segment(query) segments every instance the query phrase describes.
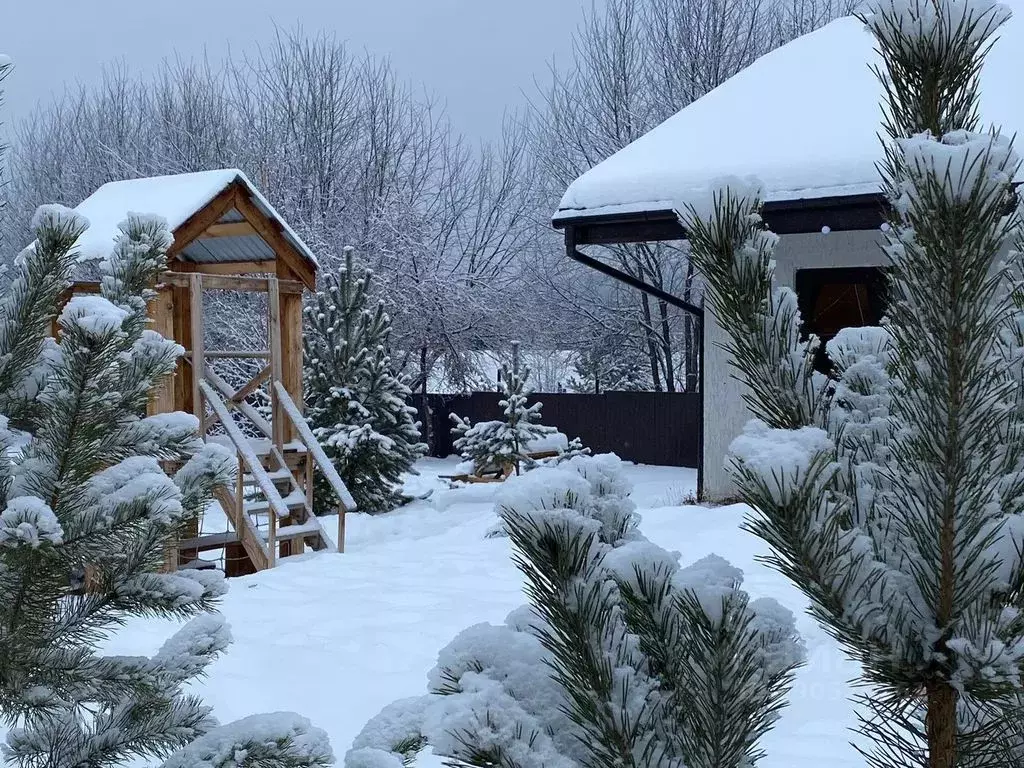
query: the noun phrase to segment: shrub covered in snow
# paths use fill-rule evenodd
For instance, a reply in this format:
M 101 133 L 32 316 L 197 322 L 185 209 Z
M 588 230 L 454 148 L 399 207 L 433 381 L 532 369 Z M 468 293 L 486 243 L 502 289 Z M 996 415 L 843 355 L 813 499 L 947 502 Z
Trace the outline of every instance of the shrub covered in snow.
M 345 759 L 347 768 L 398 768 L 426 746 L 459 765 L 529 768 L 579 768 L 589 766 L 732 768 L 752 765 L 758 757 L 757 739 L 771 727 L 784 703 L 785 690 L 804 653 L 790 613 L 772 600 L 751 600 L 740 588 L 742 574 L 714 555 L 681 569 L 677 555 L 648 542 L 639 532 L 628 485 L 616 456 L 578 457 L 510 480 L 498 508 L 514 545 L 515 561 L 525 576 L 530 603 L 511 613 L 503 625 L 480 624 L 466 629 L 441 651 L 426 695 L 393 703 L 367 724 Z
M 36 242 L 21 254 L 13 281 L 0 302 L 0 562 L 0 716 L 10 729 L 2 753 L 6 764 L 27 767 L 119 766 L 137 758 L 170 758 L 166 765 L 193 768 L 299 768 L 329 764 L 332 758 L 324 734 L 293 714 L 265 716 L 219 728 L 208 707 L 186 689 L 230 643 L 229 629 L 213 610 L 227 588 L 219 572 L 185 570 L 161 574 L 166 549 L 184 521 L 204 507 L 216 485 L 231 481 L 236 459 L 228 452 L 198 439 L 196 417 L 182 413 L 143 417 L 153 382 L 172 373 L 183 348 L 148 329 L 147 307 L 172 239 L 166 221 L 130 214 L 110 255 L 103 263 L 99 295 L 71 299 L 58 316 L 59 338 L 48 335 L 77 256 L 73 246 L 88 222 L 65 208 L 47 205 L 35 217 Z M 128 618 L 140 616 L 190 620 L 150 658 L 101 654 L 98 646 Z M 183 465 L 172 478 L 163 471 L 161 460 Z
M 762 225 L 756 186 L 726 182 L 715 188 L 711 204 L 682 205 L 681 221 L 690 235 L 693 259 L 707 280 L 709 305 L 729 336 L 728 347 L 755 419 L 732 445 L 734 477 L 743 498 L 757 509 L 750 528 L 772 546 L 772 562 L 810 598 L 813 613 L 861 664 L 874 694 L 862 698 L 868 712 L 861 728 L 876 743 L 871 765 L 944 767 L 1020 765 L 1024 716 L 1024 431 L 1024 215 L 1012 206 L 1020 165 L 1008 139 L 981 129 L 976 111 L 978 74 L 993 35 L 1009 14 L 1007 7 L 984 0 L 881 0 L 868 4 L 863 18 L 881 53 L 886 142 L 882 181 L 890 203 L 884 235 L 889 258 L 887 315 L 882 328 L 844 330 L 828 345 L 836 376 L 830 381 L 811 368 L 818 339 L 802 341 L 795 294 L 773 287 L 775 237 Z

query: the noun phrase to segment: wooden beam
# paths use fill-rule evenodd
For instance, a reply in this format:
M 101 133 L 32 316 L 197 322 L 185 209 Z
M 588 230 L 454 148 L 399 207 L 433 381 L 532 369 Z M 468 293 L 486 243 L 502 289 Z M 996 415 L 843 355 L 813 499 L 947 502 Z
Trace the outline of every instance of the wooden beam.
M 268 278 L 221 275 L 205 275 L 203 283 L 206 289 L 233 290 L 249 292 L 268 292 Z M 160 281 L 165 284 L 185 287 L 189 285 L 190 274 L 184 274 L 174 271 L 168 271 L 161 275 Z M 290 280 L 278 280 L 278 289 L 280 293 L 295 293 L 302 294 L 305 289 L 303 283 Z
M 221 222 L 215 223 L 206 228 L 200 238 L 207 238 L 258 236 L 258 233 L 248 221 L 235 221 L 231 222 Z
M 188 276 L 178 275 L 185 279 L 179 284 L 172 283 L 173 324 L 175 341 L 188 351 L 192 349 L 191 303 L 189 293 Z M 193 369 L 185 357 L 179 359 L 174 380 L 174 410 L 193 413 Z
M 190 271 L 210 275 L 240 275 L 256 273 L 276 273 L 276 268 L 274 260 L 259 261 L 221 262 L 181 262 L 193 265 Z
M 300 413 L 302 413 L 304 404 L 303 379 L 303 296 L 296 294 L 281 294 L 280 301 L 281 361 L 281 381 Z M 292 439 L 290 427 L 285 440 Z
M 272 383 L 283 381 L 282 357 L 281 300 L 277 278 L 269 278 L 268 305 L 268 335 L 270 342 L 270 351 L 272 419 L 273 439 L 275 446 L 280 450 L 283 445 L 289 438 L 291 431 L 288 427 L 287 417 L 279 400 L 278 392 Z
M 238 403 L 243 401 L 260 387 L 271 375 L 271 366 L 267 365 L 258 374 L 231 396 L 230 401 L 234 403 Z
M 152 329 L 168 339 L 174 340 L 174 316 L 173 291 L 169 287 L 157 292 L 156 297 L 150 302 L 148 310 L 152 325 Z M 155 383 L 150 393 L 147 409 L 149 415 L 168 413 L 175 411 L 173 373 L 163 377 Z
M 269 359 L 270 354 L 269 351 L 255 350 L 208 350 L 204 352 L 205 360 L 216 359 Z M 191 360 L 191 354 L 187 352 L 186 357 Z
M 235 201 L 235 207 L 275 252 L 278 260 L 289 267 L 309 290 L 315 290 L 316 265 L 294 247 L 283 234 L 281 223 L 264 215 L 251 200 L 248 191 L 241 187 Z
M 188 245 L 199 237 L 233 207 L 240 183 L 236 180 L 222 190 L 206 205 L 183 222 L 174 232 L 174 241 L 167 253 L 168 259 L 172 259 L 178 256 Z
M 204 277 L 200 274 L 189 275 L 190 284 L 189 295 L 191 313 L 192 357 L 192 385 L 193 413 L 198 417 L 200 424 L 200 436 L 205 437 L 204 419 L 205 415 L 205 409 L 200 385 L 205 375 L 205 367 L 203 323 L 203 295 Z

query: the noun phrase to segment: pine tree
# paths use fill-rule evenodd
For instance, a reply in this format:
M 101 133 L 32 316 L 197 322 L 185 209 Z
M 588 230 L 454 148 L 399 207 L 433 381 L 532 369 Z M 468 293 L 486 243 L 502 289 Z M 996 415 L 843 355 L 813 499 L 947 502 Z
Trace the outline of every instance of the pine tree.
M 400 488 L 403 474 L 413 471 L 414 462 L 426 453 L 426 446 L 420 442 L 419 424 L 415 420 L 416 410 L 406 402 L 412 392 L 406 382 L 393 371 L 387 350 L 391 325 L 382 300 L 373 305 L 370 292 L 373 271 L 355 266 L 352 248 L 345 250 L 346 264 L 334 275 L 327 276 L 325 288 L 316 295 L 314 304 L 306 309 L 305 368 L 307 414 L 314 431 L 361 510 L 372 513 L 389 511 L 404 501 Z M 317 511 L 322 514 L 335 511 L 338 503 L 325 479 L 318 477 L 316 498 L 322 506 Z
M 650 374 L 644 372 L 644 361 L 625 346 L 624 340 L 617 336 L 610 336 L 599 340 L 586 351 L 577 354 L 574 367 L 575 375 L 569 380 L 569 388 L 580 393 L 599 393 L 609 391 L 641 391 L 650 389 Z
M 529 604 L 511 613 L 503 626 L 480 624 L 466 629 L 441 651 L 425 696 L 394 702 L 366 725 L 346 758 L 346 768 L 400 768 L 428 745 L 450 765 L 513 768 L 749 768 L 762 756 L 757 742 L 778 718 L 793 671 L 804 657 L 792 614 L 770 599 L 751 601 L 741 588 L 742 574 L 714 555 L 680 569 L 678 555 L 659 548 L 640 534 L 620 462 L 615 456 L 577 457 L 556 468 L 543 468 L 507 481 L 498 507 L 513 544 L 515 561 L 525 577 Z
M 861 18 L 873 34 L 883 62 L 877 72 L 885 91 L 885 159 L 880 169 L 890 205 L 886 230 L 889 308 L 881 328 L 844 330 L 826 346 L 835 369 L 830 380 L 812 370 L 818 340 L 801 341 L 796 299 L 789 289 L 772 289 L 774 237 L 762 226 L 757 190 L 736 181 L 715 192 L 710 208 L 691 204 L 680 216 L 690 235 L 693 257 L 709 284 L 711 307 L 729 335 L 728 348 L 755 419 L 732 445 L 733 473 L 742 497 L 757 510 L 749 526 L 773 548 L 772 560 L 810 599 L 814 615 L 862 665 L 868 690 L 861 730 L 874 741 L 871 766 L 985 767 L 1020 765 L 1024 647 L 1024 452 L 1024 244 L 1021 209 L 1013 210 L 1011 182 L 1021 168 L 1007 138 L 978 127 L 978 76 L 993 36 L 1010 13 L 1004 6 L 970 0 L 881 0 Z
M 527 405 L 530 368 L 524 367 L 520 372 L 503 365 L 500 370 L 499 382 L 500 399 L 499 404 L 504 419 L 473 424 L 453 413 L 450 417 L 453 423 L 454 446 L 463 458 L 474 463 L 477 472 L 488 466 L 500 466 L 513 468 L 518 475 L 525 462 L 529 468 L 530 443 L 557 432 L 556 428 L 539 424 L 542 403 Z
M 37 241 L 22 253 L 11 286 L 0 303 L 0 562 L 0 714 L 10 728 L 3 754 L 13 766 L 65 768 L 114 766 L 136 758 L 169 758 L 166 766 L 197 765 L 190 755 L 209 754 L 208 766 L 326 766 L 332 758 L 324 734 L 296 715 L 262 716 L 219 728 L 202 702 L 184 689 L 229 645 L 229 629 L 213 611 L 226 586 L 218 571 L 157 572 L 176 529 L 205 505 L 215 485 L 232 480 L 234 457 L 197 437 L 197 419 L 180 413 L 143 417 L 154 380 L 171 374 L 183 348 L 147 328 L 147 306 L 172 238 L 164 221 L 131 214 L 103 267 L 99 295 L 73 297 L 60 312 L 58 340 L 48 337 L 56 309 L 76 261 L 73 245 L 88 223 L 72 211 L 54 206 L 41 208 L 34 220 Z M 129 617 L 192 619 L 152 657 L 107 656 L 98 646 Z M 171 478 L 162 470 L 161 461 L 182 466 Z

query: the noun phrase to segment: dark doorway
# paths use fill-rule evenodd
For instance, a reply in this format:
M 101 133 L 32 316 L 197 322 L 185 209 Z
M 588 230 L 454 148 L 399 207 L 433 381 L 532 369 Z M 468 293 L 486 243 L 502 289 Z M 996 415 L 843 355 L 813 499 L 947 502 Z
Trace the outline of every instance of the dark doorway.
M 858 267 L 854 268 L 820 268 L 797 270 L 795 277 L 795 288 L 803 324 L 802 333 L 804 338 L 813 333 L 822 340 L 815 362 L 815 368 L 824 373 L 829 373 L 832 365 L 825 352 L 825 343 L 846 327 L 879 326 L 886 307 L 884 269 L 875 267 Z

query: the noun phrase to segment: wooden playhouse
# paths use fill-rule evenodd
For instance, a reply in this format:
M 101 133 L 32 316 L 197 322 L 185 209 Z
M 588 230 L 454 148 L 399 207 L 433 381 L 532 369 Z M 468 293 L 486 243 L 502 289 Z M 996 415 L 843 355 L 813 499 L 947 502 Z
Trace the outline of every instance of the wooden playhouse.
M 245 176 L 238 170 L 221 170 L 106 183 L 76 208 L 91 224 L 77 244 L 84 266 L 109 253 L 120 223 L 130 211 L 164 216 L 174 235 L 167 266 L 150 309 L 154 329 L 185 347 L 175 375 L 156 385 L 150 399 L 149 414 L 183 411 L 197 415 L 203 439 L 222 442 L 238 455 L 239 469 L 235 487 L 221 489 L 217 496 L 223 515 L 214 509 L 184 530 L 167 559 L 167 568 L 222 566 L 229 577 L 272 567 L 278 559 L 310 549 L 343 551 L 345 513 L 356 505 L 303 418 L 302 315 L 303 293 L 314 288 L 318 266 L 315 256 Z M 313 469 L 319 469 L 341 500 L 335 544 L 313 512 Z M 234 333 L 212 333 L 207 318 L 210 294 L 232 294 L 248 312 L 236 312 L 230 324 Z M 97 292 L 98 283 L 81 278 L 72 286 L 75 292 Z M 234 377 L 217 369 L 231 363 Z M 211 336 L 221 340 L 216 349 L 209 344 Z

